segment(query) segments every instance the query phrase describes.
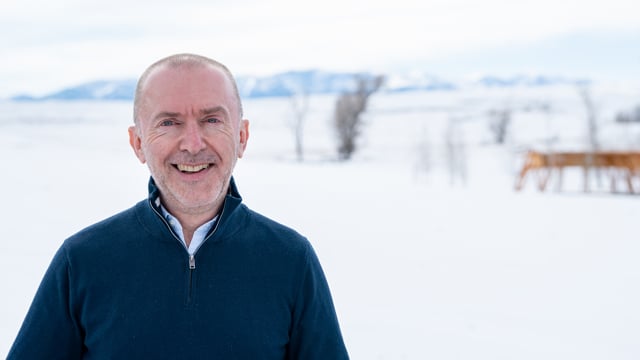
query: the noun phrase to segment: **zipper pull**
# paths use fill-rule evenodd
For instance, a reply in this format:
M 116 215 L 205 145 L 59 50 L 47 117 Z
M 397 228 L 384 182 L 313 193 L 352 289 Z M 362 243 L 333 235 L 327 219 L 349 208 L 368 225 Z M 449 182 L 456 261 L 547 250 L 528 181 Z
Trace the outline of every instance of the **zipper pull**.
M 196 266 L 195 265 L 195 256 L 192 254 L 190 254 L 189 259 L 189 269 L 194 270 Z

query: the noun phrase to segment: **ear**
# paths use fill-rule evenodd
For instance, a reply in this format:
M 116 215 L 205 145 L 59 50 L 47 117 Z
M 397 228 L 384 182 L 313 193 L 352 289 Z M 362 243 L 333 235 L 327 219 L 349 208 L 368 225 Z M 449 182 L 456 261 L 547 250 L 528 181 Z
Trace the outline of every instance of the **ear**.
M 239 125 L 240 125 L 238 149 L 237 150 L 238 158 L 242 158 L 244 152 L 246 148 L 248 139 L 249 137 L 249 121 L 245 119 L 241 120 Z
M 136 156 L 143 165 L 147 161 L 142 150 L 141 144 L 142 140 L 138 133 L 136 126 L 131 126 L 128 128 L 129 138 L 129 142 Z

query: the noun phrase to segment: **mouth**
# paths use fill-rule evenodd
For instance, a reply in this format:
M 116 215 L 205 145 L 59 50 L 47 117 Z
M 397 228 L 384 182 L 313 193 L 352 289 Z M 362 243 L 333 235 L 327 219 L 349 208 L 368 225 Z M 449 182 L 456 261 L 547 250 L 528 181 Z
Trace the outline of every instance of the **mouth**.
M 198 173 L 204 170 L 209 168 L 213 164 L 200 164 L 196 165 L 180 164 L 175 164 L 174 167 L 176 167 L 180 172 L 188 174 Z

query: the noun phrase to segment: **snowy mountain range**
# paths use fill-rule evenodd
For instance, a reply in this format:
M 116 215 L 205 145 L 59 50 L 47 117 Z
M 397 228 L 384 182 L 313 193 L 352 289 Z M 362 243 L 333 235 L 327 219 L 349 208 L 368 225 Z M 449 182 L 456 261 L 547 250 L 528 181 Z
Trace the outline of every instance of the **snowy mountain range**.
M 237 81 L 240 94 L 242 98 L 276 97 L 289 96 L 302 93 L 315 94 L 324 94 L 341 93 L 353 90 L 358 77 L 371 78 L 376 75 L 369 73 L 330 72 L 318 70 L 292 71 L 263 77 L 249 76 L 239 76 Z M 560 77 L 518 75 L 510 77 L 486 76 L 468 81 L 451 81 L 427 74 L 419 73 L 395 74 L 386 75 L 383 91 L 388 92 L 420 91 L 451 91 L 468 86 L 496 87 L 545 86 L 570 83 L 574 84 L 588 81 L 583 79 L 571 79 Z M 88 82 L 40 96 L 22 95 L 12 97 L 11 100 L 22 101 L 71 100 L 133 100 L 136 83 L 136 79 L 124 79 L 122 80 L 103 80 Z

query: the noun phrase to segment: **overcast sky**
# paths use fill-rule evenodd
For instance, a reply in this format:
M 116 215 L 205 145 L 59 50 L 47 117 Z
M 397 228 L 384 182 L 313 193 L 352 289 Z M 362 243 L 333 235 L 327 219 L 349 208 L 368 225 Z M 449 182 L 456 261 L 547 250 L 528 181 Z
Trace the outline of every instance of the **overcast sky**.
M 307 69 L 385 71 L 415 68 L 430 72 L 478 72 L 495 69 L 544 71 L 553 62 L 541 55 L 538 69 L 534 63 L 528 63 L 529 69 L 520 69 L 499 56 L 502 50 L 519 47 L 522 57 L 528 56 L 526 49 L 566 48 L 577 35 L 589 48 L 588 34 L 603 33 L 609 36 L 596 46 L 602 47 L 619 33 L 625 35 L 611 48 L 629 45 L 631 57 L 625 60 L 628 66 L 640 65 L 640 0 L 547 0 L 527 1 L 505 0 L 330 0 L 316 1 L 286 0 L 192 0 L 170 1 L 111 0 L 107 1 L 73 0 L 3 0 L 0 7 L 0 98 L 23 93 L 38 95 L 89 80 L 137 77 L 147 65 L 161 57 L 178 52 L 202 53 L 226 63 L 236 75 L 265 74 L 294 69 Z M 447 67 L 447 63 L 458 63 L 458 67 Z

